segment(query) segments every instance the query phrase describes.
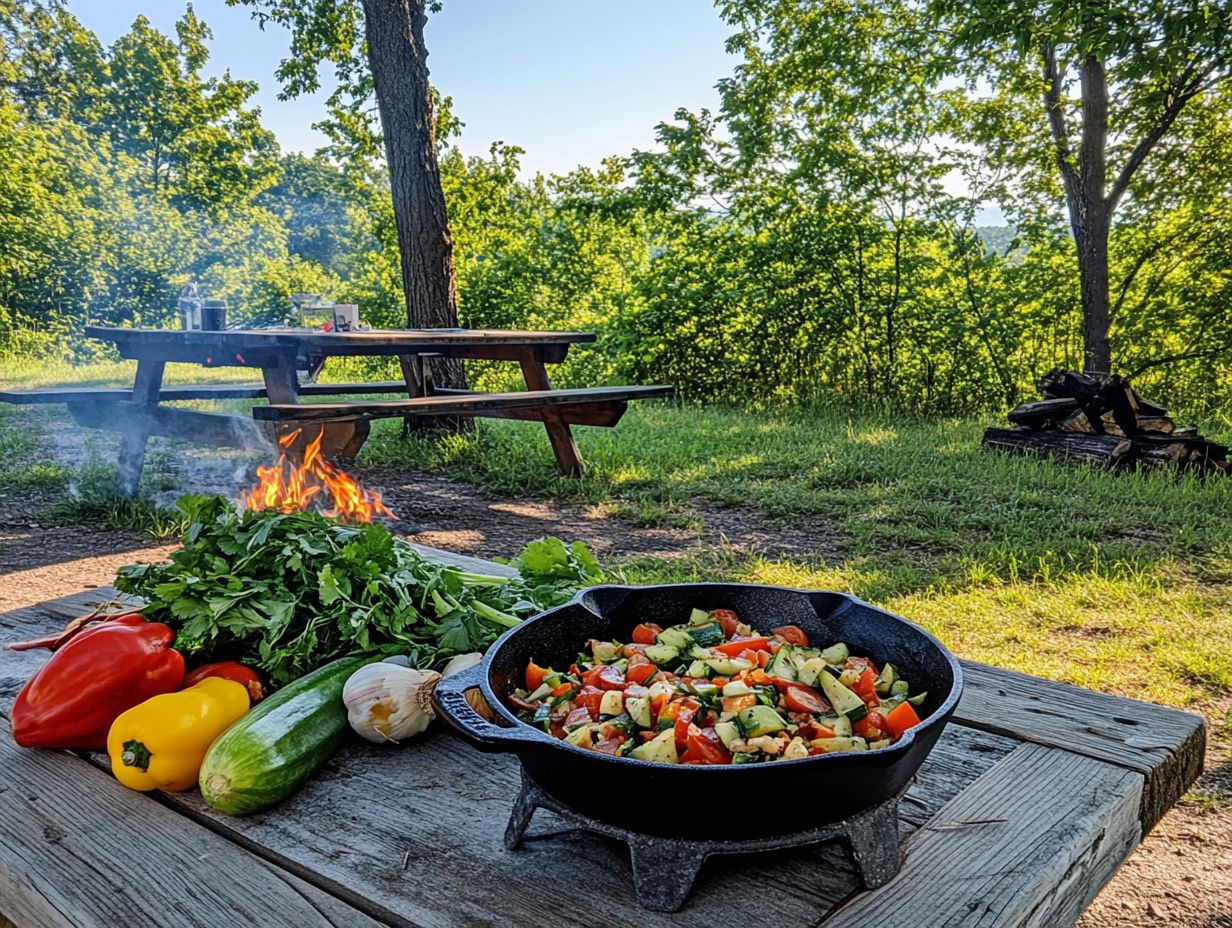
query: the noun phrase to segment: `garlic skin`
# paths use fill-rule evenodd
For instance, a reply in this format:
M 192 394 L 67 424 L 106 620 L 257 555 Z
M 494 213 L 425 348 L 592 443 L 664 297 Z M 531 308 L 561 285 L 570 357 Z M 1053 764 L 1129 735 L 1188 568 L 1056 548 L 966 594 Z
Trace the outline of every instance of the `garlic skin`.
M 481 662 L 483 658 L 482 652 L 471 652 L 470 653 L 460 654 L 451 659 L 445 666 L 442 671 L 442 676 L 447 677 L 451 675 L 467 669 Z
M 363 738 L 378 743 L 395 742 L 422 732 L 433 719 L 432 694 L 442 674 L 381 662 L 362 666 L 348 678 L 343 688 L 343 699 L 348 711 L 348 719 L 353 730 Z

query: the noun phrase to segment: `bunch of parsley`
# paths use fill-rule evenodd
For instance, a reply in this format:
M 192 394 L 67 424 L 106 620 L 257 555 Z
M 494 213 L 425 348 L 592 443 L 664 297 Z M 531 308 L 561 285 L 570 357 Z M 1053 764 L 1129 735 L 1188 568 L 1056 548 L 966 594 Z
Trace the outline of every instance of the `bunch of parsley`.
M 145 600 L 144 616 L 169 625 L 176 631 L 176 647 L 193 663 L 235 659 L 265 671 L 276 688 L 346 653 L 375 651 L 408 654 L 414 667 L 435 667 L 459 653 L 485 650 L 501 633 L 538 611 L 567 601 L 578 588 L 604 581 L 604 571 L 583 543 L 549 538 L 530 543 L 511 563 L 521 574 L 513 578 L 472 573 L 427 559 L 381 525 L 346 526 L 315 513 L 239 512 L 222 496 L 185 496 L 177 503 L 188 519 L 181 546 L 168 564 L 128 566 L 120 570 L 115 587 Z

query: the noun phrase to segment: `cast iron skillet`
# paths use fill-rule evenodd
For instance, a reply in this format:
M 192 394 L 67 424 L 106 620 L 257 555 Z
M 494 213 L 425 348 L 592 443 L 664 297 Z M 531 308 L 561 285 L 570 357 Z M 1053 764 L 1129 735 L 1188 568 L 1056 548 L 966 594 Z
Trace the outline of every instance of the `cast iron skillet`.
M 567 604 L 539 614 L 504 634 L 489 650 L 482 663 L 440 681 L 434 697 L 438 715 L 481 750 L 516 753 L 527 774 L 549 794 L 582 813 L 634 831 L 691 838 L 760 837 L 803 830 L 841 820 L 894 795 L 909 782 L 935 744 L 961 696 L 962 674 L 957 661 L 933 636 L 901 618 L 845 594 L 746 584 L 699 583 L 642 587 L 602 586 L 583 590 Z M 584 751 L 516 719 L 504 698 L 521 681 L 529 658 L 544 666 L 567 667 L 590 638 L 630 641 L 632 626 L 644 621 L 666 627 L 686 621 L 693 609 L 731 608 L 758 631 L 786 624 L 797 624 L 821 647 L 842 640 L 857 654 L 894 663 L 916 691 L 928 690 L 919 724 L 892 746 L 876 751 L 820 755 L 798 760 L 746 765 L 693 766 L 654 763 Z M 465 701 L 464 692 L 477 686 L 497 715 L 499 724 L 486 721 Z

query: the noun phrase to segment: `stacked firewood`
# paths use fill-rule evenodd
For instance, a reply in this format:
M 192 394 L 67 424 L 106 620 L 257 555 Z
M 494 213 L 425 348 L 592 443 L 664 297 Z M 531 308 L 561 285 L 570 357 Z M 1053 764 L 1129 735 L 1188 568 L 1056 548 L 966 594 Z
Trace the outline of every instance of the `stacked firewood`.
M 1100 377 L 1060 370 L 1044 375 L 1039 384 L 1045 399 L 1020 405 L 1007 415 L 1014 429 L 988 428 L 982 442 L 987 447 L 1010 452 L 1067 458 L 1098 464 L 1104 468 L 1161 467 L 1232 473 L 1227 448 L 1203 438 L 1193 426 L 1177 426 L 1162 406 L 1137 395 L 1127 379 L 1119 376 Z

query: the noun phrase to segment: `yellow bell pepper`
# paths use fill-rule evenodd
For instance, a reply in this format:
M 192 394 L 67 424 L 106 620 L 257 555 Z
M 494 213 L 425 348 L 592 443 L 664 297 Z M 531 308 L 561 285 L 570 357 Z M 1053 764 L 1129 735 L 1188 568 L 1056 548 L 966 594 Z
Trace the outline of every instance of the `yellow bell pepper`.
M 201 764 L 210 745 L 224 730 L 249 710 L 249 694 L 244 684 L 217 677 L 208 677 L 181 691 L 155 696 L 117 716 L 108 733 L 107 748 L 113 772 L 119 782 L 132 789 L 144 791 L 159 789 L 169 792 L 184 791 L 196 785 Z

